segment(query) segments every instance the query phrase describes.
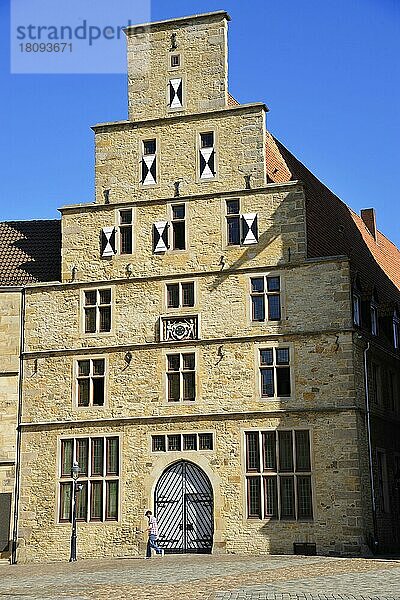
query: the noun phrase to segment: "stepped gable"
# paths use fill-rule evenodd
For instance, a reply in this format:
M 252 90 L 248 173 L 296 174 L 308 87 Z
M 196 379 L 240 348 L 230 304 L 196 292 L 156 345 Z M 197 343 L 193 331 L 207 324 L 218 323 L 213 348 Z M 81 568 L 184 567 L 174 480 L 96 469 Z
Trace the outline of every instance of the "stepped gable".
M 34 220 L 30 221 L 18 221 L 0 222 L 0 286 L 18 286 L 36 282 L 59 281 L 61 270 L 61 222 L 57 220 Z

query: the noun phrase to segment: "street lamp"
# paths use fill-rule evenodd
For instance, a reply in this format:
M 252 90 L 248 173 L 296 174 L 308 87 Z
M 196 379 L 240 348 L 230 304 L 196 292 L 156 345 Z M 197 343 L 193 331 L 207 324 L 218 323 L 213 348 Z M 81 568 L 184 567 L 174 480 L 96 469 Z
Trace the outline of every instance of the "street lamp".
M 75 562 L 77 559 L 76 555 L 77 553 L 77 512 L 76 508 L 77 504 L 77 492 L 81 490 L 81 485 L 77 483 L 78 478 L 80 473 L 80 468 L 78 462 L 74 460 L 72 468 L 73 490 L 73 496 L 72 519 L 71 549 L 69 562 Z

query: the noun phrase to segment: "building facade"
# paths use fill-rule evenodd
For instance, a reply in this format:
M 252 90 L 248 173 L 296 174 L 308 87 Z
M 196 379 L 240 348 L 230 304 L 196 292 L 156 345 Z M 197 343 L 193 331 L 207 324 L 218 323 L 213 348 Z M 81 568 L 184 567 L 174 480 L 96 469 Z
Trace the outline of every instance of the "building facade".
M 11 551 L 12 523 L 16 507 L 15 499 L 15 486 L 20 477 L 16 477 L 16 469 L 21 462 L 17 459 L 17 447 L 18 425 L 21 413 L 22 399 L 22 345 L 24 325 L 25 288 L 27 284 L 60 278 L 60 223 L 56 221 L 23 221 L 14 222 L 0 223 L 0 559 L 8 557 Z
M 240 105 L 227 92 L 227 12 L 218 12 L 127 28 L 129 120 L 93 126 L 96 149 L 96 202 L 62 207 L 59 281 L 46 276 L 23 286 L 24 310 L 20 378 L 20 405 L 17 417 L 19 464 L 14 534 L 15 555 L 21 562 L 68 559 L 73 497 L 72 466 L 76 460 L 80 468 L 77 502 L 79 556 L 84 557 L 138 556 L 144 553 L 143 512 L 150 507 L 159 519 L 160 543 L 167 552 L 224 552 L 357 554 L 399 548 L 400 413 L 399 350 L 400 252 L 377 230 L 372 209 L 357 217 L 266 130 L 266 105 L 259 103 Z M 6 395 L 14 411 L 16 395 Z

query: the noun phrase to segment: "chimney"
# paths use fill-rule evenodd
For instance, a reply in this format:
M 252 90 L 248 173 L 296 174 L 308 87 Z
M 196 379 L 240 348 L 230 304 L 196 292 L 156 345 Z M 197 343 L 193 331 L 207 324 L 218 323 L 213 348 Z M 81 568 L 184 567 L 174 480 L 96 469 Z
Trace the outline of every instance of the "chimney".
M 370 209 L 365 209 L 361 210 L 361 217 L 363 221 L 370 233 L 373 237 L 376 242 L 377 240 L 376 217 L 375 210 L 372 208 L 368 208 Z

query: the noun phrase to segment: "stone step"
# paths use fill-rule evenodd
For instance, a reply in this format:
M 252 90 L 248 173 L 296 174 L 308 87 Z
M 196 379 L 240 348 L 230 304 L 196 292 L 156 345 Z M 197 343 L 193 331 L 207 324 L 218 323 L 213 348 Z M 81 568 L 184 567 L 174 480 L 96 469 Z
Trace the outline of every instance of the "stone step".
M 3 565 L 8 565 L 10 564 L 9 559 L 0 559 L 0 568 Z

